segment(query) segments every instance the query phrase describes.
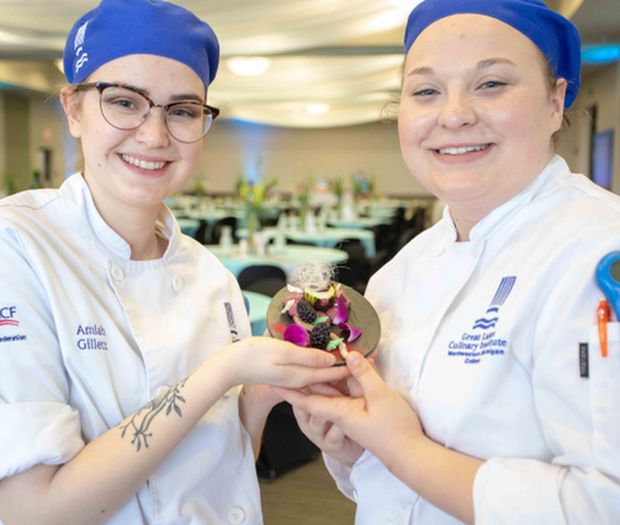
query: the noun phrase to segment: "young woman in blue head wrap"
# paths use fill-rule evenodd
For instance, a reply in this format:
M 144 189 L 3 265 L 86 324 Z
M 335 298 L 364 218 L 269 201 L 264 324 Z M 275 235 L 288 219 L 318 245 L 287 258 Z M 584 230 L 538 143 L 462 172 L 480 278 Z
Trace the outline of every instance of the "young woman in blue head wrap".
M 216 74 L 219 45 L 210 27 L 184 8 L 159 0 L 105 0 L 76 23 L 67 40 L 64 69 L 70 84 L 61 93 L 71 133 L 82 141 L 84 171 L 67 179 L 60 189 L 25 192 L 0 201 L 0 468 L 0 521 L 6 524 L 163 524 L 210 525 L 228 523 L 263 524 L 253 455 L 268 411 L 280 399 L 262 383 L 296 386 L 342 378 L 349 372 L 332 366 L 334 358 L 321 350 L 303 349 L 268 338 L 252 338 L 243 299 L 235 278 L 202 246 L 180 233 L 179 226 L 162 200 L 182 188 L 194 170 L 216 109 L 206 104 L 207 89 Z
M 455 523 L 548 525 L 552 524 L 618 523 L 620 515 L 620 330 L 617 322 L 608 323 L 608 357 L 601 352 L 595 317 L 600 296 L 593 273 L 603 255 L 620 247 L 620 200 L 583 176 L 571 174 L 563 159 L 554 154 L 554 141 L 579 87 L 579 37 L 573 25 L 536 0 L 425 0 L 410 14 L 405 39 L 406 51 L 398 127 L 403 157 L 413 176 L 448 205 L 440 222 L 414 239 L 371 279 L 366 294 L 380 314 L 383 335 L 376 357 L 376 369 L 359 354 L 352 353 L 346 361 L 355 379 L 349 385 L 349 398 L 328 385 L 281 393 L 295 405 L 300 426 L 325 452 L 327 464 L 342 491 L 357 503 L 356 524 L 450 525 Z

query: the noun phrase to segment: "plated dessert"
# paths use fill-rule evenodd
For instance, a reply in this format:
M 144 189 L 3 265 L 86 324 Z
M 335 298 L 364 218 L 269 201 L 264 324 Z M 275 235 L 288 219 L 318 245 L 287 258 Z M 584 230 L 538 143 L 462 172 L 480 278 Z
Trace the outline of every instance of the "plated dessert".
M 378 344 L 380 333 L 379 318 L 373 307 L 360 293 L 349 287 L 332 280 L 332 272 L 329 268 L 319 265 L 310 265 L 300 269 L 296 275 L 293 283 L 289 284 L 274 296 L 269 307 L 267 317 L 268 330 L 272 336 L 289 341 L 300 346 L 318 348 L 336 354 L 339 364 L 343 364 L 348 351 L 355 350 L 367 356 Z

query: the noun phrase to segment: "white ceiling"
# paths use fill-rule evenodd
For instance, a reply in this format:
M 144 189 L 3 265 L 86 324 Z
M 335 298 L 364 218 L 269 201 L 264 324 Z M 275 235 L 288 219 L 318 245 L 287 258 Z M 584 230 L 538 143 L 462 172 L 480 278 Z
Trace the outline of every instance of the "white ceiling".
M 419 0 L 176 0 L 182 5 L 192 10 L 212 25 L 221 41 L 222 64 L 209 94 L 209 102 L 222 108 L 222 117 L 242 119 L 275 125 L 298 127 L 318 127 L 350 125 L 379 120 L 386 103 L 398 95 L 399 87 L 399 68 L 402 61 L 402 35 L 407 14 Z M 99 2 L 94 0 L 0 0 L 0 59 L 12 60 L 60 58 L 64 44 L 64 37 L 75 19 Z M 587 41 L 620 41 L 620 0 L 565 0 L 548 0 L 551 6 L 572 17 Z M 228 59 L 237 56 L 263 56 L 271 59 L 269 68 L 263 76 L 243 77 L 235 75 L 226 65 Z M 318 113 L 317 104 L 321 104 L 323 112 Z M 315 112 L 306 111 L 310 103 Z
M 580 30 L 584 43 L 591 44 L 614 42 L 620 42 L 620 0 L 585 0 L 572 17 L 571 19 L 577 26 Z

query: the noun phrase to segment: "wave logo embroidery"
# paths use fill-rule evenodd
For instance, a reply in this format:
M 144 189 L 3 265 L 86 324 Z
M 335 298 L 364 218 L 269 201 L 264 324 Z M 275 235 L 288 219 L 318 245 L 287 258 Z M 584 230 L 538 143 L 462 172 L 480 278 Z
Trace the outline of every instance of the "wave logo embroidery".
M 79 28 L 76 34 L 74 41 L 74 48 L 76 59 L 74 64 L 75 74 L 77 74 L 80 69 L 88 59 L 88 53 L 83 50 L 84 40 L 85 42 L 86 31 L 88 24 L 88 20 Z
M 484 316 L 476 320 L 475 321 L 472 329 L 480 329 L 487 330 L 495 327 L 499 319 L 498 313 L 500 308 L 504 303 L 506 301 L 512 290 L 516 281 L 516 276 L 507 276 L 502 278 L 497 290 Z
M 9 306 L 5 307 L 0 307 L 0 326 L 19 326 L 19 320 L 15 319 L 16 311 L 16 306 Z

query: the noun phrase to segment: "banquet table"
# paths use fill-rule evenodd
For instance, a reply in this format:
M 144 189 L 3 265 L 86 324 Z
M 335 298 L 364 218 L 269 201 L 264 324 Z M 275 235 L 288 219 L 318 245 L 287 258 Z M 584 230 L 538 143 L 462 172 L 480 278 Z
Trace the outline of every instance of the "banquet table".
M 199 220 L 186 218 L 181 218 L 177 220 L 182 233 L 194 238 L 200 224 Z
M 222 219 L 230 217 L 234 217 L 238 220 L 244 220 L 244 214 L 243 210 L 222 209 L 214 208 L 210 209 L 202 210 L 195 210 L 185 213 L 185 216 L 197 220 L 204 220 L 208 223 L 214 223 Z
M 280 235 L 295 242 L 307 243 L 326 248 L 333 248 L 340 242 L 345 239 L 359 239 L 363 246 L 365 253 L 368 258 L 374 257 L 376 253 L 374 233 L 371 231 L 358 228 L 336 228 L 332 227 L 318 228 L 314 231 L 310 232 L 293 228 L 288 228 L 282 231 L 275 227 L 269 227 L 262 230 L 267 240 L 274 239 Z M 243 238 L 247 237 L 247 230 L 242 228 L 237 230 L 237 234 L 239 238 Z
M 242 290 L 243 295 L 247 298 L 247 302 L 249 319 L 251 324 L 252 335 L 257 336 L 263 335 L 266 328 L 266 319 L 268 307 L 271 301 L 270 296 L 247 290 Z
M 363 212 L 365 216 L 368 216 L 369 218 L 380 219 L 384 221 L 391 222 L 394 217 L 397 213 L 397 208 L 382 208 L 384 209 L 376 208 L 368 209 Z
M 210 239 L 215 225 L 219 221 L 233 216 L 237 221 L 242 222 L 244 219 L 244 213 L 240 210 L 228 210 L 213 208 L 204 210 L 193 210 L 185 213 L 183 218 L 177 220 L 193 220 L 197 222 L 202 221 L 206 222 L 205 238 Z
M 374 217 L 359 217 L 355 219 L 331 219 L 327 221 L 329 225 L 336 228 L 355 229 L 359 229 L 372 228 L 380 224 L 390 224 L 390 218 Z
M 285 271 L 287 278 L 291 278 L 298 267 L 309 262 L 320 262 L 330 264 L 336 264 L 344 262 L 348 259 L 348 254 L 341 250 L 315 246 L 287 245 L 280 247 L 268 246 L 265 255 L 253 255 L 241 253 L 238 245 L 227 248 L 217 245 L 205 245 L 224 265 L 230 271 L 236 276 L 246 267 L 252 265 L 268 264 L 279 266 Z

